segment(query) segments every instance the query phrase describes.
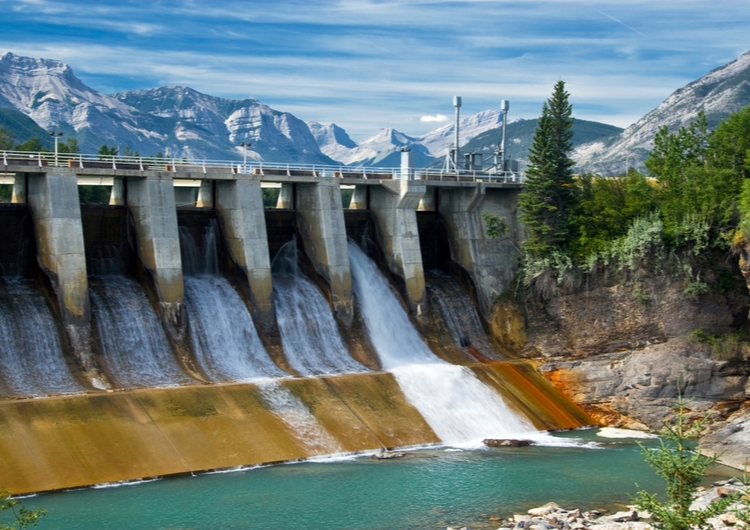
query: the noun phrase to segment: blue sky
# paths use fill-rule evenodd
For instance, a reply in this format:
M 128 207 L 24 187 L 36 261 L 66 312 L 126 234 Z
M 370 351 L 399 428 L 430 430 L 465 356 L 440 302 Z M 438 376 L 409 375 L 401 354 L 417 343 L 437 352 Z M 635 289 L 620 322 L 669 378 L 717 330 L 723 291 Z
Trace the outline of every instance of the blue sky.
M 233 98 L 254 97 L 278 110 L 289 111 L 301 119 L 341 125 L 357 142 L 388 126 L 418 136 L 442 124 L 428 117 L 453 116 L 452 95 L 463 96 L 462 116 L 498 107 L 501 98 L 511 101 L 510 117 L 535 118 L 557 79 L 565 80 L 576 117 L 627 127 L 659 104 L 675 90 L 750 50 L 750 0 L 459 1 L 423 0 L 390 1 L 372 0 L 330 1 L 222 1 L 78 2 L 59 0 L 0 0 L 3 17 L 0 52 L 63 60 L 88 86 L 106 93 L 181 84 L 212 95 Z

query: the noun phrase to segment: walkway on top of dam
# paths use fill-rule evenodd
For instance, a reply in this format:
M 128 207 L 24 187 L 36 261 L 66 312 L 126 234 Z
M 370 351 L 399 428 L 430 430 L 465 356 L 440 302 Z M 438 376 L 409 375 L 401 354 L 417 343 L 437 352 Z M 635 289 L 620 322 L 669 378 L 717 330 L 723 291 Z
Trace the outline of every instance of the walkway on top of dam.
M 509 171 L 491 174 L 479 168 L 463 169 L 459 171 L 427 168 L 407 168 L 365 167 L 272 163 L 253 161 L 242 163 L 231 161 L 193 160 L 148 157 L 57 154 L 46 152 L 32 152 L 2 151 L 0 172 L 11 174 L 16 173 L 47 173 L 57 168 L 73 169 L 80 179 L 91 179 L 91 184 L 108 184 L 96 180 L 109 177 L 170 177 L 174 179 L 191 181 L 210 180 L 236 180 L 244 176 L 258 178 L 263 182 L 314 182 L 320 179 L 337 178 L 345 185 L 374 185 L 386 180 L 416 180 L 432 186 L 470 186 L 478 182 L 490 187 L 502 187 L 517 188 L 522 186 L 526 176 L 522 173 Z

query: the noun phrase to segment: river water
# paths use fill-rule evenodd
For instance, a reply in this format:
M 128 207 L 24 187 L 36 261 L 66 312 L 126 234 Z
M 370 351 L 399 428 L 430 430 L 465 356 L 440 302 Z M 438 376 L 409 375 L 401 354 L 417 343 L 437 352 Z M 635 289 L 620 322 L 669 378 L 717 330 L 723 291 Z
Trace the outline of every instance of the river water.
M 44 507 L 50 512 L 38 527 L 42 529 L 249 529 L 348 529 L 387 530 L 432 529 L 466 525 L 473 529 L 499 528 L 500 522 L 489 517 L 506 517 L 552 500 L 564 507 L 619 509 L 636 491 L 635 482 L 648 491 L 662 491 L 662 482 L 644 462 L 640 447 L 632 440 L 614 440 L 597 437 L 595 429 L 558 435 L 565 439 L 578 438 L 588 445 L 561 447 L 528 447 L 464 451 L 453 448 L 439 447 L 415 451 L 400 459 L 378 460 L 365 456 L 356 459 L 279 465 L 234 472 L 165 479 L 134 485 L 82 490 L 42 495 L 23 500 L 28 507 Z

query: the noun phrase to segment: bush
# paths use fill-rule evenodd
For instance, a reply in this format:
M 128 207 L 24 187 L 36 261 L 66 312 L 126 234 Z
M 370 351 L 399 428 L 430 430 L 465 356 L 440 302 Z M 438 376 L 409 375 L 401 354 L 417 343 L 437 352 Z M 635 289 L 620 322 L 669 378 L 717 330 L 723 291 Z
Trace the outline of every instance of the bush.
M 635 499 L 635 504 L 639 510 L 645 510 L 651 514 L 652 526 L 658 530 L 687 530 L 711 528 L 707 520 L 724 512 L 737 497 L 730 495 L 716 500 L 703 509 L 691 510 L 694 496 L 708 467 L 719 459 L 718 455 L 707 457 L 694 450 L 688 445 L 690 438 L 696 437 L 702 429 L 706 418 L 688 425 L 686 403 L 680 394 L 674 404 L 675 415 L 672 423 L 664 421 L 660 446 L 655 449 L 648 449 L 641 445 L 645 459 L 667 483 L 667 499 L 663 502 L 654 494 L 639 490 Z
M 14 521 L 10 524 L 4 523 L 0 523 L 0 530 L 18 530 L 27 528 L 30 526 L 36 526 L 40 520 L 47 512 L 43 509 L 26 509 L 19 500 L 11 498 L 10 493 L 6 490 L 0 490 L 0 512 L 11 511 Z

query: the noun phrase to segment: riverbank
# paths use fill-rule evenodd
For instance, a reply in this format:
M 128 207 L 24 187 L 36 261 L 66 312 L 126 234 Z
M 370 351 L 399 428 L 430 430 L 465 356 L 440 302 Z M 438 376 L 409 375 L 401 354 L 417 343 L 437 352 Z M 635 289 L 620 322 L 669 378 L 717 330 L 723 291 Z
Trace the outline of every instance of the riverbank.
M 539 370 L 557 389 L 589 414 L 598 425 L 657 432 L 673 412 L 672 406 L 678 394 L 689 401 L 689 419 L 708 419 L 700 441 L 701 450 L 707 454 L 720 454 L 724 464 L 740 469 L 750 460 L 750 360 L 750 345 L 741 338 L 747 335 L 749 298 L 747 287 L 735 264 L 723 262 L 704 272 L 710 286 L 718 276 L 733 278 L 730 289 L 712 289 L 696 297 L 685 296 L 687 285 L 683 280 L 643 273 L 636 279 L 601 276 L 567 289 L 559 287 L 543 299 L 526 293 L 515 301 L 503 298 L 496 304 L 490 319 L 490 326 L 497 340 L 513 346 L 518 355 L 535 363 Z
M 625 510 L 610 514 L 597 510 L 583 511 L 579 508 L 569 509 L 562 508 L 553 502 L 531 509 L 525 514 L 517 514 L 511 517 L 498 526 L 499 530 L 651 530 L 652 522 L 649 512 L 639 511 L 634 505 L 628 505 Z M 693 504 L 693 509 L 703 508 L 716 500 L 734 492 L 738 494 L 748 493 L 748 489 L 737 479 L 715 481 L 709 488 L 700 488 Z M 734 514 L 735 509 L 742 512 L 743 506 L 738 502 L 731 506 L 728 512 L 707 520 L 714 530 L 724 530 L 728 528 L 741 528 L 746 525 Z M 470 527 L 447 527 L 447 530 L 471 530 Z

